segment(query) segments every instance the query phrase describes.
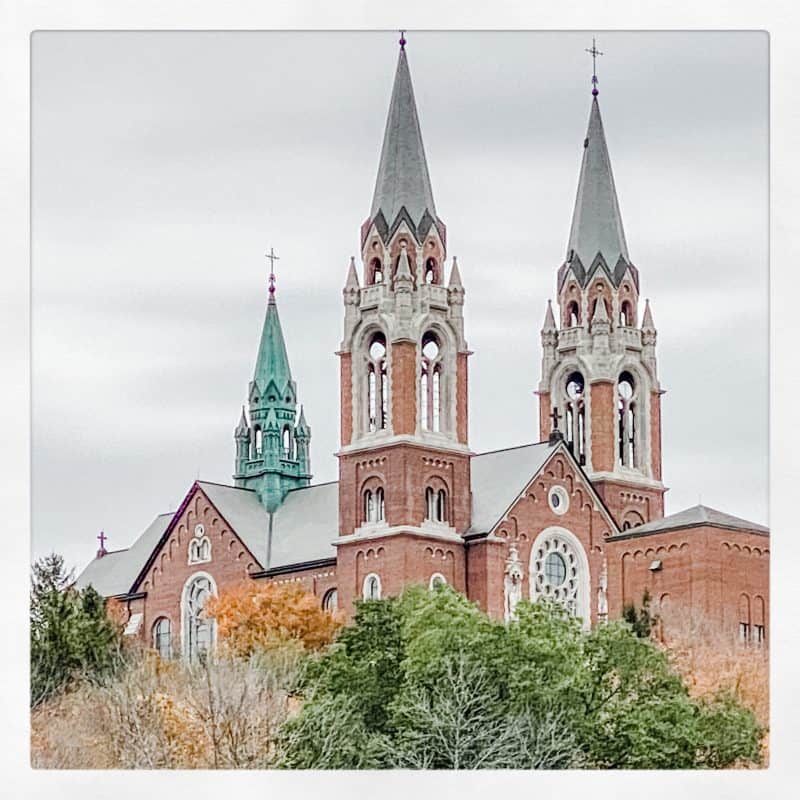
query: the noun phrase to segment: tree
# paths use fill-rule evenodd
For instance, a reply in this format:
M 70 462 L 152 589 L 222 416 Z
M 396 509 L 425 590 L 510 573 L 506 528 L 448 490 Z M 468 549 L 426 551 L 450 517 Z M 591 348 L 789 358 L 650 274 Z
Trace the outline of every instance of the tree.
M 649 591 L 646 587 L 643 594 L 641 608 L 637 609 L 633 603 L 624 605 L 622 619 L 630 624 L 633 631 L 639 638 L 649 638 L 651 634 L 653 627 L 658 620 L 657 616 L 652 615 L 650 608 L 651 600 Z
M 365 752 L 372 767 L 453 768 L 554 768 L 576 766 L 615 768 L 668 768 L 717 767 L 758 760 L 759 726 L 751 713 L 731 697 L 706 702 L 693 699 L 661 649 L 622 622 L 604 624 L 588 632 L 558 604 L 522 602 L 517 608 L 517 619 L 507 624 L 494 621 L 454 590 L 444 585 L 431 590 L 411 586 L 399 598 L 358 603 L 355 619 L 340 634 L 335 644 L 307 672 L 301 713 L 287 724 L 285 763 L 306 768 L 332 765 L 330 738 L 345 718 L 359 745 L 336 753 L 336 767 L 363 767 Z
M 96 679 L 112 673 L 121 661 L 121 626 L 107 617 L 104 601 L 92 587 L 79 591 L 72 587 L 72 573 L 66 571 L 62 556 L 52 554 L 37 561 L 32 567 L 31 582 L 31 619 L 30 642 L 31 672 L 31 707 L 66 688 L 78 678 Z
M 219 596 L 210 599 L 205 612 L 216 619 L 219 640 L 236 655 L 247 656 L 259 650 L 269 650 L 293 640 L 308 650 L 317 650 L 329 644 L 341 626 L 341 620 L 335 615 L 322 609 L 317 599 L 296 584 L 257 583 L 250 581 L 221 592 Z

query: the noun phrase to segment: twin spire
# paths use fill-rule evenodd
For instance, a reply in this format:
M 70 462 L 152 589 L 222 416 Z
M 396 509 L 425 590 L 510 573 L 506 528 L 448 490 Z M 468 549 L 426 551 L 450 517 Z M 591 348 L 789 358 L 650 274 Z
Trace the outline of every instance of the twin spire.
M 370 215 L 368 222 L 375 224 L 382 238 L 387 242 L 403 218 L 421 241 L 433 224 L 444 227 L 437 217 L 405 47 L 406 41 L 403 35 L 400 41 L 401 45 L 389 108 Z
M 610 160 L 596 93 L 592 101 L 587 133 L 583 147 L 583 156 L 567 252 L 567 262 L 573 261 L 576 255 L 584 268 L 588 272 L 599 252 L 612 274 L 621 257 L 627 266 L 630 262 Z

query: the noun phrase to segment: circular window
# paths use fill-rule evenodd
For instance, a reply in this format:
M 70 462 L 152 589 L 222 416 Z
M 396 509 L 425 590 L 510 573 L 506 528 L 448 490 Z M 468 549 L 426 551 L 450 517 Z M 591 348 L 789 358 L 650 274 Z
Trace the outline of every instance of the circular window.
M 626 400 L 631 398 L 634 393 L 634 385 L 635 387 L 633 376 L 628 372 L 626 371 L 621 373 L 618 384 L 618 391 L 620 396 Z
M 437 357 L 439 350 L 438 344 L 435 338 L 431 334 L 427 334 L 423 342 L 422 352 L 426 359 L 432 361 Z
M 550 552 L 545 559 L 544 570 L 546 580 L 552 587 L 558 587 L 562 585 L 566 579 L 567 569 L 564 559 L 558 552 Z
M 382 359 L 386 353 L 386 348 L 382 338 L 375 337 L 371 345 L 369 351 L 370 357 L 376 362 Z
M 555 486 L 550 489 L 548 496 L 549 505 L 552 511 L 558 515 L 562 515 L 566 513 L 569 507 L 569 495 L 563 487 L 559 486 Z
M 572 373 L 567 377 L 566 388 L 568 396 L 572 399 L 577 399 L 583 396 L 585 386 L 583 376 L 577 371 Z

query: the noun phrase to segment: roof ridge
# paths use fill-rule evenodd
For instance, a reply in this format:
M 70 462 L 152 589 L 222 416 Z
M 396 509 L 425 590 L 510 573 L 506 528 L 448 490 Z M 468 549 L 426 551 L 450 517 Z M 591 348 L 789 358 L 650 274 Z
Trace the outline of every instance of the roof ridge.
M 201 480 L 199 479 L 194 482 L 199 485 L 204 484 L 218 486 L 225 488 L 229 488 L 238 490 L 242 491 L 246 491 L 255 493 L 256 490 L 245 487 L 240 487 L 233 485 L 220 483 L 215 481 Z M 176 512 L 174 512 L 167 512 L 172 514 Z
M 299 487 L 294 487 L 288 490 L 287 494 L 294 492 L 312 488 L 315 488 L 339 483 L 339 480 L 333 480 Z
M 549 444 L 548 440 L 542 440 L 537 442 L 532 442 L 524 444 L 495 449 L 474 454 L 475 457 L 503 452 L 530 447 L 542 444 Z

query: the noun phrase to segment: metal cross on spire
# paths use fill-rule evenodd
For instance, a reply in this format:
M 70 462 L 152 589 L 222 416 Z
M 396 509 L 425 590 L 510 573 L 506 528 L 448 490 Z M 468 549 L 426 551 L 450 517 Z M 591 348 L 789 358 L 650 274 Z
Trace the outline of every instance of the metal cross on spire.
M 597 85 L 598 81 L 596 73 L 596 57 L 604 53 L 598 50 L 597 51 L 595 37 L 593 37 L 592 49 L 585 49 L 586 52 L 592 54 L 593 66 L 592 85 L 593 83 L 592 95 L 596 97 L 598 93 Z
M 102 530 L 101 533 L 96 537 L 100 542 L 100 547 L 97 553 L 97 558 L 104 556 L 107 552 L 105 545 L 107 538 Z
M 280 260 L 278 256 L 274 254 L 274 250 L 271 246 L 269 253 L 265 254 L 265 258 L 270 261 L 269 290 L 270 297 L 273 297 L 275 293 L 275 284 L 274 263 L 276 260 Z
M 401 50 L 404 50 L 405 48 L 406 41 L 405 36 L 405 30 L 400 30 L 400 38 L 399 42 Z

